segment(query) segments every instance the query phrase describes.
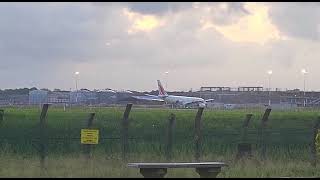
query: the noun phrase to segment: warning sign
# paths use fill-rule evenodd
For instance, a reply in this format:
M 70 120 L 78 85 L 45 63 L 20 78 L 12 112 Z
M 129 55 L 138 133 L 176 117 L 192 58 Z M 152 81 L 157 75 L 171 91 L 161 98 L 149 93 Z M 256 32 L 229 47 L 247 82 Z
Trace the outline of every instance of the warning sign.
M 320 155 L 320 130 L 318 130 L 315 141 L 316 148 L 316 152 L 319 157 Z
M 99 134 L 99 130 L 91 129 L 81 129 L 81 144 L 98 144 Z

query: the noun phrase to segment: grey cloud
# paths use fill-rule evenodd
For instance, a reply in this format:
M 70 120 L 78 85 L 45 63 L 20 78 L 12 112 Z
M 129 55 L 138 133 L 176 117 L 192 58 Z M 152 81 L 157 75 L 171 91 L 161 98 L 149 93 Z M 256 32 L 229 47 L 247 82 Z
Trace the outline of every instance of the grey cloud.
M 193 7 L 193 3 L 191 2 L 130 2 L 132 3 L 127 3 L 127 4 L 132 11 L 138 12 L 144 14 L 150 14 L 161 15 L 168 12 L 175 12 Z M 244 3 L 240 2 L 225 2 L 228 4 L 227 9 L 227 13 L 242 14 L 246 14 L 250 13 L 244 8 Z M 200 4 L 204 6 L 216 6 L 224 2 L 202 2 L 198 4 Z M 227 15 L 229 14 L 224 14 Z
M 282 32 L 288 36 L 293 37 L 303 38 L 313 40 L 319 40 L 319 26 L 320 20 L 319 22 L 320 16 L 320 3 L 312 2 L 297 2 L 285 3 L 275 2 L 273 3 L 269 3 L 270 7 L 269 15 L 270 15 L 272 21 L 280 30 Z
M 89 8 L 84 4 L 74 4 L 66 6 L 51 7 L 46 5 L 37 4 L 27 5 L 19 5 L 13 6 L 9 4 L 0 6 L 0 51 L 2 56 L 8 57 L 23 57 L 22 61 L 26 59 L 33 62 L 45 61 L 49 59 L 53 61 L 74 60 L 80 61 L 86 59 L 92 59 L 103 51 L 100 47 L 105 45 L 105 40 L 101 39 L 108 33 L 111 35 L 125 30 L 125 26 L 121 25 L 122 21 L 112 22 L 112 17 L 101 16 L 101 11 Z M 109 15 L 115 14 L 112 9 L 109 9 Z M 110 27 L 115 27 L 112 29 L 105 27 L 106 23 Z
M 127 3 L 121 3 L 128 7 L 132 11 L 137 12 L 143 14 L 153 15 L 157 15 L 161 16 L 166 14 L 170 12 L 173 13 L 177 13 L 180 11 L 189 9 L 193 8 L 193 2 L 129 2 Z M 213 11 L 210 12 L 213 19 L 215 23 L 220 24 L 229 24 L 234 22 L 238 20 L 242 16 L 250 13 L 244 8 L 244 2 L 225 2 L 227 5 L 227 10 L 220 10 L 216 8 L 224 2 L 200 2 L 198 6 L 205 7 L 213 7 Z M 94 3 L 97 5 L 105 5 L 103 6 L 112 5 L 109 3 Z
M 228 10 L 229 8 L 229 12 L 234 12 L 248 14 L 250 13 L 244 8 L 244 3 L 242 2 L 228 2 L 229 5 Z
M 116 5 L 126 7 L 131 11 L 136 12 L 147 15 L 153 15 L 162 16 L 166 15 L 170 13 L 178 13 L 185 10 L 190 10 L 193 8 L 194 2 L 121 2 L 117 3 L 113 2 L 93 2 L 93 5 L 100 7 L 110 7 Z M 233 23 L 240 19 L 243 15 L 248 15 L 249 13 L 245 8 L 243 2 L 199 2 L 198 5 L 200 7 L 211 7 L 212 9 L 208 16 L 212 19 L 215 24 L 225 25 Z M 223 3 L 227 4 L 227 8 L 225 10 L 219 9 L 219 5 Z
M 213 7 L 212 14 L 212 19 L 215 24 L 225 25 L 234 23 L 238 21 L 241 17 L 249 14 L 249 12 L 245 9 L 244 4 L 243 2 L 225 2 L 226 5 L 227 3 L 226 9 L 220 9 L 219 6 L 224 2 L 217 2 L 213 3 L 207 3 Z
M 155 79 L 162 78 L 161 73 L 170 70 L 169 87 L 173 89 L 187 88 L 192 87 L 196 88 L 203 84 L 214 85 L 218 84 L 229 85 L 233 81 L 253 81 L 263 78 L 267 66 L 276 66 L 280 72 L 295 68 L 301 64 L 299 59 L 301 48 L 308 46 L 309 42 L 288 41 L 262 46 L 252 43 L 236 43 L 227 39 L 213 29 L 201 31 L 199 20 L 203 14 L 186 3 L 170 17 L 166 17 L 166 5 L 155 10 L 147 11 L 146 5 L 135 10 L 140 12 L 157 14 L 169 19 L 167 24 L 148 33 L 141 32 L 133 35 L 128 35 L 127 30 L 130 24 L 126 17 L 122 15 L 122 8 L 129 5 L 125 3 L 71 3 L 54 5 L 33 3 L 29 5 L 17 3 L 13 4 L 7 3 L 0 6 L 0 76 L 5 78 L 1 80 L 1 87 L 15 87 L 31 81 L 35 82 L 38 87 L 59 88 L 66 88 L 73 87 L 72 71 L 77 70 L 81 72 L 80 85 L 89 89 L 106 87 L 143 90 L 156 88 Z M 242 3 L 229 3 L 227 10 L 222 12 L 222 16 L 217 16 L 218 11 L 214 8 L 219 4 L 207 3 L 213 10 L 210 16 L 218 24 L 232 23 L 247 13 Z M 281 77 L 273 81 L 280 83 L 289 81 Z M 309 60 L 310 66 L 317 67 L 317 62 Z M 312 53 L 317 52 L 319 45 L 315 44 Z M 320 57 L 319 53 L 312 58 Z M 110 41 L 110 46 L 104 45 Z M 188 82 L 183 81 L 188 77 Z M 308 17 L 307 13 L 302 15 Z
M 130 3 L 129 4 L 130 10 L 137 12 L 139 12 L 145 14 L 161 14 L 165 12 L 169 11 L 169 7 L 170 7 L 168 2 L 136 2 L 132 2 Z
M 175 12 L 189 8 L 193 7 L 191 2 L 128 2 L 127 5 L 128 6 L 130 10 L 144 14 L 159 15 L 163 15 L 166 13 L 171 12 Z

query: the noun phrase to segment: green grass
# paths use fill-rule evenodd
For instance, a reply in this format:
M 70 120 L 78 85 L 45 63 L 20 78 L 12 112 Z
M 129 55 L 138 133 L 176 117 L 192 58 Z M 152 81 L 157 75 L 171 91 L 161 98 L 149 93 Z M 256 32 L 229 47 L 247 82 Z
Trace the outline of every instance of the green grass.
M 126 163 L 122 162 L 119 156 L 108 156 L 104 154 L 95 154 L 91 161 L 87 162 L 81 155 L 77 155 L 49 156 L 46 162 L 46 170 L 41 174 L 39 160 L 35 157 L 24 157 L 2 154 L 0 157 L 1 158 L 0 167 L 0 177 L 70 177 L 123 177 L 137 178 L 143 176 L 139 173 L 139 169 L 126 167 Z M 218 177 L 225 178 L 230 178 L 239 177 L 243 178 L 247 177 L 251 178 L 258 177 L 260 178 L 265 177 L 320 177 L 320 167 L 312 167 L 309 162 L 305 161 L 289 160 L 269 160 L 263 161 L 255 160 L 243 162 L 235 162 L 232 160 L 227 160 L 229 167 L 223 167 Z M 200 177 L 193 168 L 182 168 L 180 169 L 168 169 L 166 177 L 179 178 L 184 178 Z M 129 160 L 131 162 L 160 161 L 164 161 L 164 160 L 156 156 L 148 154 L 144 156 L 139 154 L 132 156 L 135 157 Z M 213 157 L 204 157 L 207 159 L 223 159 L 226 158 L 217 156 Z M 180 158 L 174 160 L 179 162 Z
M 237 149 L 237 145 L 240 141 L 241 127 L 247 113 L 253 114 L 248 131 L 248 140 L 252 145 L 255 156 L 259 160 L 261 149 L 259 138 L 259 132 L 260 122 L 264 112 L 264 109 L 220 110 L 211 110 L 205 109 L 202 119 L 202 132 L 203 136 L 202 151 L 202 161 L 225 161 L 232 165 L 220 173 L 220 177 L 265 177 L 288 176 L 319 176 L 319 170 L 309 166 L 310 152 L 309 146 L 312 139 L 312 127 L 319 114 L 318 110 L 312 109 L 289 111 L 279 111 L 273 110 L 270 115 L 266 131 L 267 155 L 268 160 L 264 162 L 258 160 L 263 166 L 258 166 L 249 161 L 243 165 L 233 162 Z M 47 116 L 47 127 L 46 134 L 49 139 L 48 144 L 48 177 L 140 177 L 139 171 L 125 167 L 120 158 L 121 147 L 120 138 L 121 121 L 123 116 L 124 108 L 70 108 L 64 112 L 62 108 L 50 107 Z M 177 161 L 193 161 L 194 149 L 194 120 L 197 110 L 151 109 L 133 108 L 129 117 L 130 124 L 129 129 L 129 157 L 131 161 L 165 161 L 165 145 L 169 114 L 173 112 L 176 116 L 173 151 L 173 158 Z M 39 118 L 41 110 L 37 107 L 26 107 L 24 108 L 5 108 L 4 120 L 0 125 L 0 150 L 1 154 L 0 177 L 38 177 L 39 171 L 37 146 L 39 135 Z M 86 171 L 81 162 L 82 147 L 80 143 L 80 130 L 85 127 L 90 112 L 95 112 L 94 127 L 100 130 L 100 143 L 94 147 L 94 171 Z M 168 171 L 168 177 L 198 177 L 194 170 L 177 169 Z

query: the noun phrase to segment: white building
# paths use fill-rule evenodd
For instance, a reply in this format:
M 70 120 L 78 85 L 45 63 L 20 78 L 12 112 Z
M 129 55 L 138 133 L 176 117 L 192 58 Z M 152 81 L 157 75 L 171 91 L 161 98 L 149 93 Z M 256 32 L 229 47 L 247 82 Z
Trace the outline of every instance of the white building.
M 79 90 L 70 92 L 70 103 L 79 104 L 95 104 L 97 100 L 97 97 L 96 92 L 85 89 L 83 89 Z
M 29 104 L 37 104 L 48 103 L 48 92 L 44 90 L 33 90 L 29 92 Z

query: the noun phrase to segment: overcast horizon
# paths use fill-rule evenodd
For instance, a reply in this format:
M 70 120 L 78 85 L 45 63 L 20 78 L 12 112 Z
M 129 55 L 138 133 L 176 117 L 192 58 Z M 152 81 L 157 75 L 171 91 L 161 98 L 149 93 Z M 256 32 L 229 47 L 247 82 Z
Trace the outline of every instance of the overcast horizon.
M 308 72 L 305 76 L 307 91 L 320 91 L 320 84 L 316 82 L 320 74 L 319 68 L 320 48 L 320 3 L 314 2 L 225 2 L 204 2 L 198 3 L 186 2 L 182 3 L 178 2 L 65 2 L 0 2 L 0 77 L 0 89 L 31 87 L 68 90 L 75 89 L 75 72 L 79 72 L 78 88 L 97 89 L 104 89 L 148 91 L 157 89 L 156 79 L 160 79 L 163 85 L 168 87 L 168 91 L 179 91 L 198 90 L 202 86 L 226 86 L 230 87 L 247 86 L 262 86 L 267 89 L 269 85 L 268 69 L 273 71 L 270 80 L 270 88 L 293 89 L 304 89 L 304 76 L 301 72 L 302 68 Z

